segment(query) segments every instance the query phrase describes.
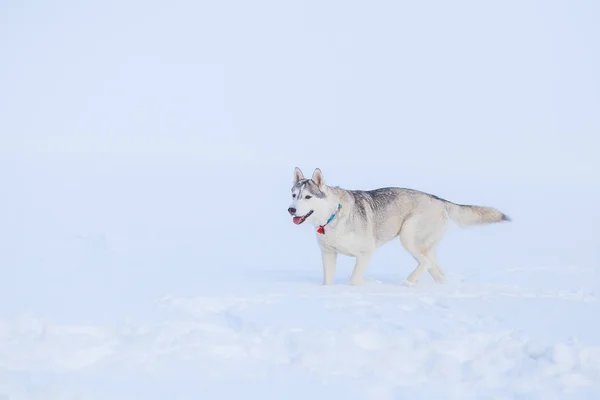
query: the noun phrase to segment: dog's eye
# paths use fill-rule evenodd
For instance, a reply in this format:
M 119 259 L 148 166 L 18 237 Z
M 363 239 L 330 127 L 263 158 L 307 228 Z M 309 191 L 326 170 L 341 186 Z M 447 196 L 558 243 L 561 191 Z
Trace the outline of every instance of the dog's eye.
M 309 199 L 313 197 L 309 195 L 307 195 L 306 194 L 305 199 Z
M 293 194 L 292 197 L 295 198 L 296 196 L 296 194 Z

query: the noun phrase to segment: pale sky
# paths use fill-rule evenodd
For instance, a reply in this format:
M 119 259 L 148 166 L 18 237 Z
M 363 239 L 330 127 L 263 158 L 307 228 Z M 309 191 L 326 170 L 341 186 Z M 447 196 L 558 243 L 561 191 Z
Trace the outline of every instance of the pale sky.
M 599 182 L 600 161 L 596 158 L 600 144 L 600 3 L 593 1 L 510 1 L 493 3 L 476 1 L 378 2 L 318 1 L 149 1 L 11 1 L 0 5 L 0 155 L 9 168 L 16 159 L 30 163 L 141 163 L 172 162 L 261 164 L 275 167 L 349 165 L 391 166 L 425 176 L 474 177 L 526 182 Z

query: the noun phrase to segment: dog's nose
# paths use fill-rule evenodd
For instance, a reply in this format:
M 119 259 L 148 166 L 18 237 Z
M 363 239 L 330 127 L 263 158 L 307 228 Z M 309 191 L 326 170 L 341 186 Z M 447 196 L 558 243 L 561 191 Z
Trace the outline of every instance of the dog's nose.
M 296 213 L 296 209 L 292 207 L 290 207 L 289 209 L 288 207 L 288 212 L 292 215 L 294 215 Z

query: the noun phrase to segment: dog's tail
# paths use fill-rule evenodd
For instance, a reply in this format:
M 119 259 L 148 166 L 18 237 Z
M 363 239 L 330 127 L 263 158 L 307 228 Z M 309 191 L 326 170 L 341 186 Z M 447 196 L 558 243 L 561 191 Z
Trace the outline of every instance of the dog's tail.
M 451 219 L 459 226 L 465 226 L 487 224 L 495 223 L 505 221 L 512 221 L 509 217 L 495 208 L 489 207 L 470 205 L 464 205 L 456 204 L 445 200 L 445 205 Z

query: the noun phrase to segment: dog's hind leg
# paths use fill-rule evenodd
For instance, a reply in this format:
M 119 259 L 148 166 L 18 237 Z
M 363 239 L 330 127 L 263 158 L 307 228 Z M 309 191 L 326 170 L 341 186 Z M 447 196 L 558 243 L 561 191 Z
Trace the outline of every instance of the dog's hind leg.
M 430 267 L 428 271 L 436 283 L 444 283 L 446 278 L 444 271 L 441 269 L 437 260 L 435 249 L 434 247 L 429 249 L 426 255 L 428 259 L 429 259 L 431 263 Z
M 410 274 L 406 281 L 410 284 L 416 284 L 425 271 L 429 271 L 436 282 L 443 281 L 443 272 L 438 266 L 434 251 L 435 247 L 444 234 L 447 223 L 447 218 L 442 218 L 420 214 L 422 215 L 409 218 L 404 224 L 400 233 L 400 241 L 404 248 L 414 257 L 418 264 L 414 271 Z
M 417 221 L 415 218 L 411 218 L 404 223 L 400 235 L 400 240 L 403 247 L 414 257 L 418 264 L 414 271 L 409 276 L 407 280 L 409 284 L 416 284 L 425 270 L 429 269 L 430 262 L 421 249 L 423 249 L 417 237 Z
M 411 273 L 407 279 L 407 282 L 412 285 L 416 284 L 419 280 L 422 275 L 425 271 L 430 269 L 431 263 L 429 259 L 425 255 L 421 253 L 415 248 L 410 245 L 403 245 L 415 259 L 418 263 L 418 264 L 414 271 Z

